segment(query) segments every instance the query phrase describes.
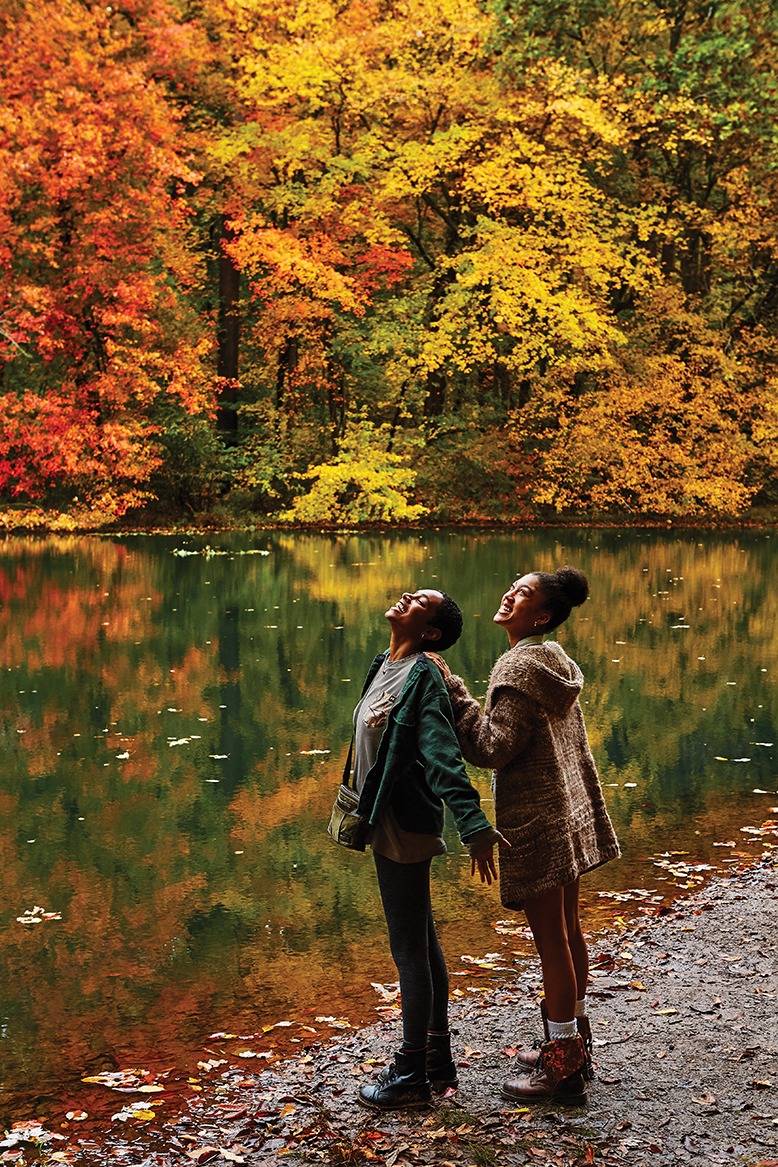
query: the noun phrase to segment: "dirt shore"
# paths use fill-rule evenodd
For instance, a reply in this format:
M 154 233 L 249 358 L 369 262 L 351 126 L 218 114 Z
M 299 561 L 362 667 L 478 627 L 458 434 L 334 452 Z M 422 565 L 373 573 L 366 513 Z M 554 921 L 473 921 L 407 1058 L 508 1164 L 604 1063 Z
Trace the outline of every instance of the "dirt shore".
M 357 1086 L 374 1076 L 397 1041 L 398 1023 L 394 1018 L 305 1050 L 297 1057 L 248 1076 L 232 1068 L 191 1101 L 188 1112 L 168 1121 L 123 1126 L 100 1142 L 79 1138 L 72 1125 L 65 1137 L 41 1140 L 33 1157 L 28 1143 L 0 1150 L 0 1163 L 64 1162 L 89 1167 L 104 1163 L 165 1167 L 194 1163 L 244 1163 L 253 1166 L 284 1163 L 384 1164 L 388 1167 L 468 1167 L 601 1164 L 605 1167 L 675 1167 L 682 1164 L 778 1167 L 778 867 L 778 849 L 751 866 L 714 877 L 704 889 L 656 915 L 645 915 L 594 945 L 590 1005 L 597 1070 L 586 1108 L 516 1108 L 499 1097 L 499 1083 L 515 1071 L 515 1047 L 537 1037 L 540 984 L 535 966 L 518 966 L 501 987 L 471 987 L 452 1001 L 460 1074 L 459 1090 L 425 1110 L 377 1115 L 356 1104 Z

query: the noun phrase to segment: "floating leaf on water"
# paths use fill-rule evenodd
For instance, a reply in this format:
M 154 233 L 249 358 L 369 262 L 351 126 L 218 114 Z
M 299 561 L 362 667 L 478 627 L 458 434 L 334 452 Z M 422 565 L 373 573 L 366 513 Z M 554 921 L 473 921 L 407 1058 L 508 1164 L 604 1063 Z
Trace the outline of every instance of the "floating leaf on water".
M 35 905 L 33 908 L 24 913 L 24 915 L 17 917 L 17 922 L 27 925 L 34 925 L 42 922 L 61 919 L 61 913 L 55 912 L 48 912 L 39 905 Z
M 371 986 L 384 1001 L 395 1001 L 399 995 L 399 986 L 395 985 L 386 986 L 375 982 L 371 982 Z
M 90 1084 L 99 1084 L 118 1091 L 152 1093 L 163 1092 L 163 1087 L 154 1083 L 154 1075 L 148 1071 L 135 1069 L 127 1069 L 118 1071 L 108 1071 L 95 1075 L 82 1078 L 83 1082 Z
M 492 923 L 496 932 L 501 935 L 522 936 L 528 932 L 527 926 L 516 920 L 499 920 Z
M 155 1119 L 156 1115 L 154 1111 L 149 1109 L 147 1103 L 134 1103 L 123 1108 L 118 1112 L 112 1115 L 112 1121 L 120 1121 L 125 1122 L 131 1119 L 136 1119 L 147 1121 Z
M 303 756 L 329 755 L 331 751 L 329 749 L 313 749 L 309 750 L 301 750 L 300 753 Z
M 64 1136 L 56 1136 L 36 1121 L 24 1121 L 13 1124 L 10 1130 L 6 1132 L 4 1137 L 0 1142 L 0 1148 L 11 1148 L 25 1142 L 46 1143 L 55 1138 L 60 1138 Z
M 318 1016 L 314 1019 L 319 1023 L 325 1023 L 330 1025 L 331 1027 L 339 1029 L 348 1029 L 352 1028 L 351 1024 L 347 1019 L 341 1018 L 337 1018 L 330 1016 Z
M 599 898 L 607 898 L 622 902 L 633 900 L 643 900 L 653 898 L 661 899 L 661 896 L 657 896 L 657 889 L 651 889 L 635 888 L 620 892 L 615 892 L 601 891 L 597 893 Z

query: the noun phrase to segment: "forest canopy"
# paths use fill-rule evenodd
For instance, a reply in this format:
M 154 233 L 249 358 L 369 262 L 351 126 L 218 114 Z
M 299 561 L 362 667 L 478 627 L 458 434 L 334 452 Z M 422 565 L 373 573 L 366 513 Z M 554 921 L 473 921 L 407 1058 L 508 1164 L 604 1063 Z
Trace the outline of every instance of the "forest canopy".
M 6 0 L 0 20 L 0 515 L 5 523 L 96 526 L 152 515 L 301 523 L 534 521 L 609 518 L 726 519 L 778 504 L 778 12 L 772 0 L 307 0 L 140 0 L 98 5 L 77 0 Z

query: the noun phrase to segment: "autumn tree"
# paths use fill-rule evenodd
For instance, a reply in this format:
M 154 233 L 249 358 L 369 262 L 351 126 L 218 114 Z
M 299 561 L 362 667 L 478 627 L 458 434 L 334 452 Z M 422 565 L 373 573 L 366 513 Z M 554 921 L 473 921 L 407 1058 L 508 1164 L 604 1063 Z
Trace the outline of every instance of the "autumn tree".
M 59 500 L 60 506 L 93 509 L 108 520 L 148 497 L 150 480 L 163 461 L 162 433 L 185 417 L 212 408 L 208 322 L 197 318 L 189 298 L 202 277 L 183 192 L 198 183 L 180 117 L 158 77 L 169 57 L 186 58 L 189 32 L 162 3 L 91 7 L 75 2 L 33 4 L 18 0 L 5 8 L 0 27 L 0 204 L 2 284 L 0 294 L 3 429 L 0 438 L 0 491 L 13 498 Z
M 775 498 L 777 468 L 771 452 L 776 431 L 776 256 L 772 225 L 778 208 L 774 161 L 778 107 L 778 16 L 772 4 L 725 0 L 707 4 L 675 0 L 635 0 L 623 5 L 601 0 L 565 0 L 550 7 L 525 0 L 494 0 L 503 72 L 523 73 L 529 60 L 553 58 L 587 76 L 620 128 L 620 143 L 606 166 L 597 165 L 594 179 L 612 211 L 628 224 L 630 247 L 655 263 L 656 278 L 646 286 L 619 288 L 613 303 L 626 338 L 617 367 L 604 378 L 594 369 L 583 382 L 584 392 L 571 393 L 550 430 L 550 452 L 538 498 L 562 511 L 583 508 L 677 515 L 740 512 L 754 497 Z
M 486 47 L 494 22 L 476 5 L 414 3 L 400 9 L 367 3 L 312 9 L 276 5 L 247 39 L 243 91 L 248 120 L 225 138 L 220 149 L 253 175 L 253 199 L 231 221 L 235 237 L 228 249 L 247 275 L 255 309 L 250 327 L 258 365 L 244 368 L 267 423 L 269 407 L 276 426 L 300 425 L 304 408 L 314 428 L 313 461 L 338 448 L 346 420 L 366 412 L 388 450 L 412 455 L 433 443 L 449 442 L 453 461 L 473 445 L 472 437 L 520 401 L 530 381 L 559 369 L 607 367 L 621 336 L 608 304 L 611 289 L 625 279 L 623 228 L 588 175 L 592 157 L 607 157 L 618 142 L 619 129 L 570 67 L 539 61 L 520 85 L 499 78 Z
M 374 514 L 391 521 L 422 513 L 463 520 L 612 511 L 677 516 L 731 512 L 778 497 L 778 423 L 775 127 L 778 123 L 778 16 L 769 0 L 496 0 L 310 3 L 293 0 L 127 0 L 118 8 L 12 0 L 0 20 L 0 369 L 0 489 L 6 498 L 95 509 L 107 519 L 155 496 L 198 511 L 231 486 L 230 507 L 313 520 Z

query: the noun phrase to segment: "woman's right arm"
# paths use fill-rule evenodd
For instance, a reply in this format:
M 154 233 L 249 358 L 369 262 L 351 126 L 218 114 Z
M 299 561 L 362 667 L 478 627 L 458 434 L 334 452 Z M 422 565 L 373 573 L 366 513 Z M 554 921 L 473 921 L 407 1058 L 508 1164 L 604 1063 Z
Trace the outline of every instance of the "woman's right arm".
M 473 765 L 501 769 L 521 753 L 532 735 L 537 714 L 536 704 L 514 687 L 499 684 L 489 693 L 489 714 L 483 714 L 477 700 L 472 697 L 460 677 L 450 674 L 444 678 L 454 712 L 457 733 L 464 758 Z

